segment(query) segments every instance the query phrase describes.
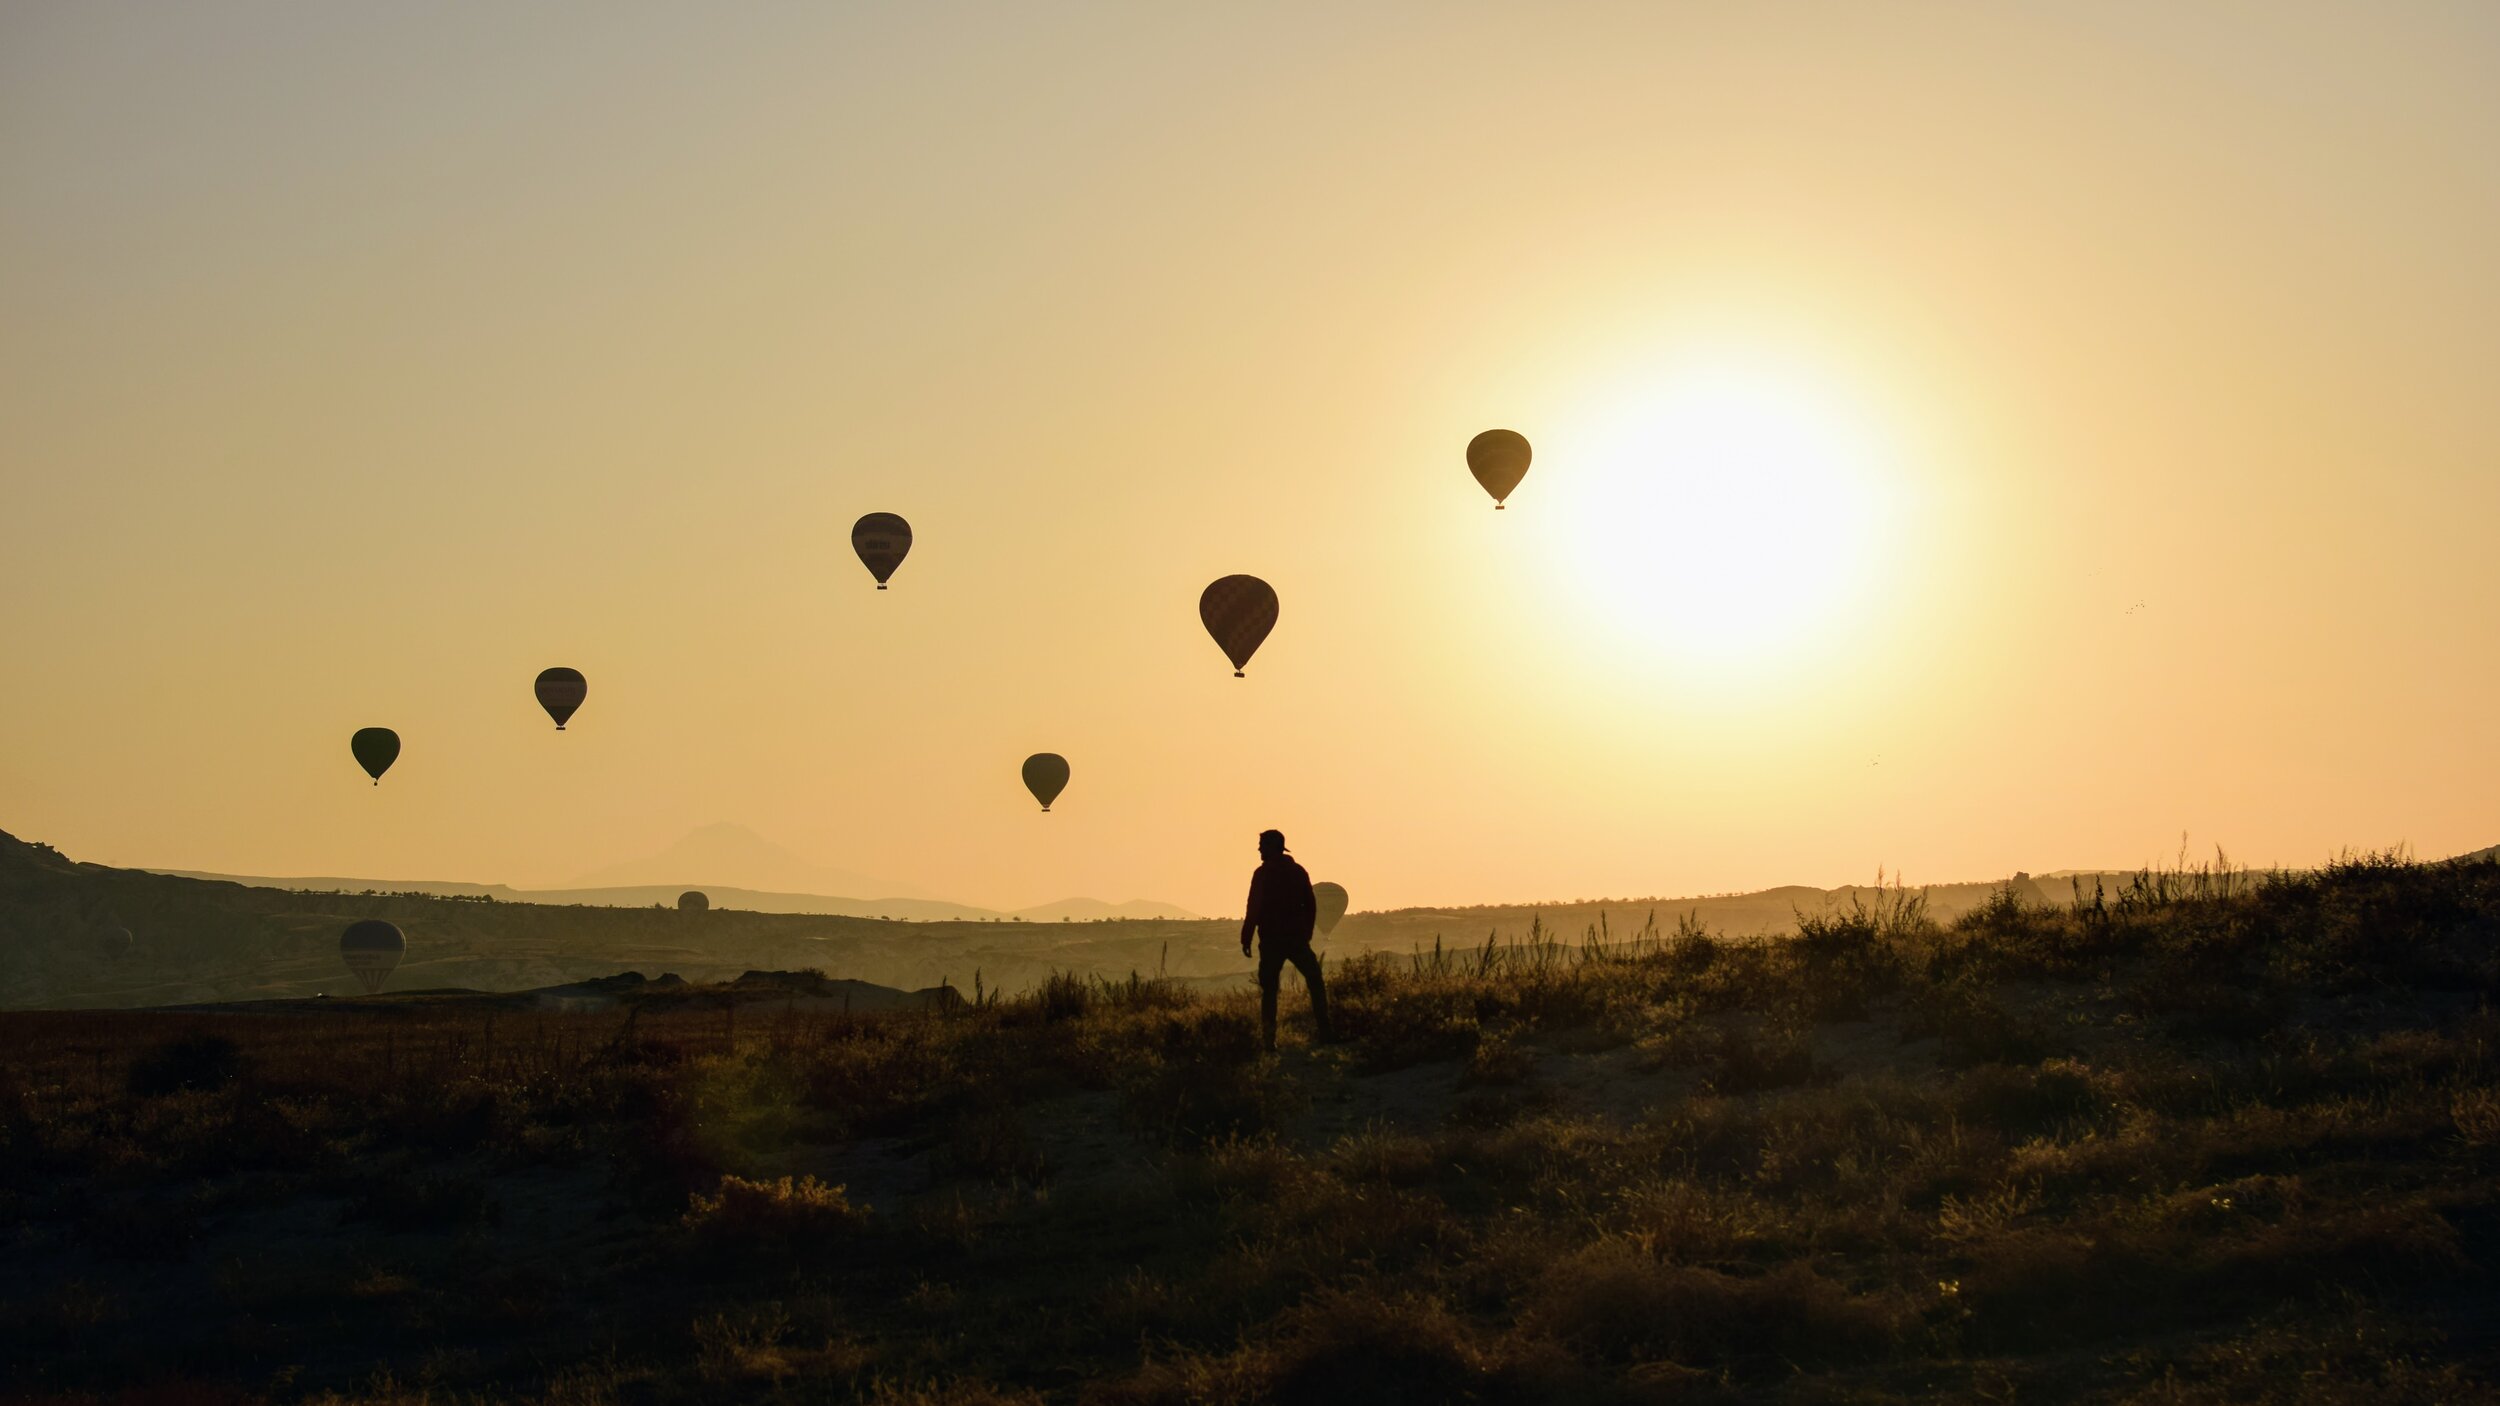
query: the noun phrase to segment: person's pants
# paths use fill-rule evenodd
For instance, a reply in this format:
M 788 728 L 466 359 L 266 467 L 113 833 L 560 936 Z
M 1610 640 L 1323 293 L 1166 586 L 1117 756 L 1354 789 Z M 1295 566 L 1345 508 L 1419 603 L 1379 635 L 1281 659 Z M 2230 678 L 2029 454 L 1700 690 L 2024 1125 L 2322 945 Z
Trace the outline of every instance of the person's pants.
M 1285 947 L 1261 941 L 1258 974 L 1262 995 L 1262 1027 L 1264 1043 L 1271 1049 L 1274 1045 L 1282 967 L 1289 962 L 1301 973 L 1311 1000 L 1315 1030 L 1321 1040 L 1332 1038 L 1321 960 L 1307 942 Z

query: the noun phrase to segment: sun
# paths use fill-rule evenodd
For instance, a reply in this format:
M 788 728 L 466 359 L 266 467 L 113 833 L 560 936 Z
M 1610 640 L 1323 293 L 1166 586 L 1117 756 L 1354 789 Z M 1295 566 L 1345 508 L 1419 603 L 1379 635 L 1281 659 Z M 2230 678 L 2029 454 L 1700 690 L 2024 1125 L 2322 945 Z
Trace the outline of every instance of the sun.
M 1618 638 L 1697 668 L 1759 667 L 1811 656 L 1819 644 L 1868 618 L 1884 585 L 1881 555 L 1891 535 L 1893 477 L 1881 436 L 1837 389 L 1804 369 L 1732 360 L 1658 367 L 1620 387 L 1560 439 L 1551 458 L 1541 448 L 1534 471 L 1545 480 L 1552 549 L 1579 612 Z

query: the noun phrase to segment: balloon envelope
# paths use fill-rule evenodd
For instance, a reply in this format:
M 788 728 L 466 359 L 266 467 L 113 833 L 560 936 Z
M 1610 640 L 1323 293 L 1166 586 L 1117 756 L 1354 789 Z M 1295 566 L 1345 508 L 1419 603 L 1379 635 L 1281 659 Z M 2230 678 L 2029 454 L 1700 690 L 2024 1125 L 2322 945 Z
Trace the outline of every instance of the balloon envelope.
M 553 667 L 543 671 L 536 679 L 534 689 L 537 700 L 553 720 L 558 730 L 564 730 L 566 724 L 586 698 L 586 680 L 579 671 L 565 667 Z
M 340 938 L 340 953 L 345 965 L 369 994 L 377 993 L 405 954 L 405 939 L 395 924 L 369 918 L 350 925 Z
M 1277 622 L 1280 602 L 1272 588 L 1257 576 L 1230 575 L 1211 583 L 1202 593 L 1199 607 L 1202 623 L 1232 663 L 1238 676 Z
M 369 727 L 357 730 L 351 738 L 351 751 L 356 760 L 375 782 L 391 767 L 402 748 L 397 733 L 389 728 Z
M 110 959 L 118 959 L 131 951 L 135 941 L 134 936 L 127 927 L 109 926 L 100 930 L 96 936 L 96 949 L 100 956 Z
M 1466 456 L 1471 473 L 1496 502 L 1497 509 L 1522 480 L 1530 465 L 1532 449 L 1524 437 L 1510 430 L 1494 429 L 1479 434 L 1467 445 Z
M 1068 762 L 1058 754 L 1042 753 L 1027 758 L 1022 767 L 1022 778 L 1028 789 L 1040 803 L 1043 811 L 1048 812 L 1052 803 L 1067 785 L 1071 774 Z
M 1349 900 L 1347 891 L 1336 883 L 1323 881 L 1312 885 L 1315 908 L 1315 929 L 1322 937 L 1331 932 L 1345 914 Z
M 865 515 L 855 523 L 851 536 L 855 552 L 874 576 L 880 590 L 886 589 L 886 583 L 905 558 L 912 544 L 912 532 L 906 520 L 896 514 L 878 512 Z
M 678 896 L 677 905 L 680 911 L 698 912 L 707 911 L 710 906 L 708 896 L 700 891 L 687 891 Z

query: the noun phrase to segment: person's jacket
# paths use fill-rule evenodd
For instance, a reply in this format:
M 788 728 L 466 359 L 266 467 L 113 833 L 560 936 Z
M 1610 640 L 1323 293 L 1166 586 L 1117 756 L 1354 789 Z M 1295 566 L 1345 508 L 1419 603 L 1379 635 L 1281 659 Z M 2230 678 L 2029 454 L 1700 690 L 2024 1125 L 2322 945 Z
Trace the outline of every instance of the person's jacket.
M 1256 932 L 1265 941 L 1287 946 L 1306 945 L 1311 941 L 1316 915 L 1316 905 L 1307 871 L 1289 855 L 1266 859 L 1254 873 L 1247 901 L 1241 939 L 1246 945 Z

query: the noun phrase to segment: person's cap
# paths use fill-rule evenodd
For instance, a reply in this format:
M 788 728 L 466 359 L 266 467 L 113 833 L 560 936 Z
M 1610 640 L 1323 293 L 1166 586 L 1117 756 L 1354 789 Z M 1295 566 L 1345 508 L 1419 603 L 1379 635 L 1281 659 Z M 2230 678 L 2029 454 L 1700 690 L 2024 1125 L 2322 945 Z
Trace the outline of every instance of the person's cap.
M 1259 848 L 1263 851 L 1272 849 L 1277 852 L 1285 852 L 1285 838 L 1279 830 L 1270 829 L 1262 832 L 1259 837 Z

